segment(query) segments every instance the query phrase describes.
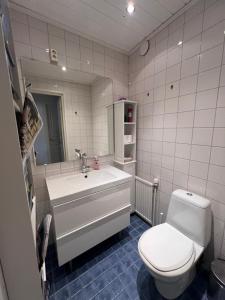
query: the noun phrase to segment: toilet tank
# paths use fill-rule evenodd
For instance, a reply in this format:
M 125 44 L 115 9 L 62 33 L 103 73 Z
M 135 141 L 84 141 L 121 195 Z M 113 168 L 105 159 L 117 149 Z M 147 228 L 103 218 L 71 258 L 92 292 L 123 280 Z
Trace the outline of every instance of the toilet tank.
M 210 241 L 211 233 L 211 224 L 212 220 L 211 211 L 211 205 L 209 200 L 193 193 L 183 190 L 178 189 L 174 191 L 171 196 L 166 222 L 174 227 L 194 241 L 200 245 L 206 247 Z

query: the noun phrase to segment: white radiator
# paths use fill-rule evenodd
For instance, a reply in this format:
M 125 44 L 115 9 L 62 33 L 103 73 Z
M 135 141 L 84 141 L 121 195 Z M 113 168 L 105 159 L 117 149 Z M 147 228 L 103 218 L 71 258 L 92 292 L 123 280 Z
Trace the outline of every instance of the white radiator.
M 152 183 L 145 180 L 141 178 L 136 176 L 136 212 L 148 222 L 152 223 L 152 201 L 153 185 Z

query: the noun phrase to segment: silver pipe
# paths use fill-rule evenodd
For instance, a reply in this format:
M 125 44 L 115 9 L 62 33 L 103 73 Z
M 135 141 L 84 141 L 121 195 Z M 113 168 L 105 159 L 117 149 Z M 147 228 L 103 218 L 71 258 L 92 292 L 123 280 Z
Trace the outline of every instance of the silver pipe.
M 137 180 L 147 185 L 148 186 L 153 187 L 154 185 L 154 184 L 148 181 L 137 176 L 135 176 L 136 180 Z
M 152 197 L 152 226 L 155 226 L 156 224 L 156 212 L 157 208 L 156 203 L 157 205 L 156 201 L 157 202 L 156 200 L 157 192 L 159 184 L 159 180 L 156 178 L 154 178 L 153 188 Z
M 162 224 L 163 220 L 164 213 L 162 212 L 161 211 L 160 216 L 159 224 Z

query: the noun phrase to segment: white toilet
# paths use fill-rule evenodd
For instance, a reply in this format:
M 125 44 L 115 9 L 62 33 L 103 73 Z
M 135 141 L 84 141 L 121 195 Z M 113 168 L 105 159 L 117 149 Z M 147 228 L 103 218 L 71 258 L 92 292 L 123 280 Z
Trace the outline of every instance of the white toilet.
M 207 246 L 210 240 L 211 232 L 211 212 L 210 201 L 195 194 L 182 190 L 177 190 L 172 193 L 169 206 L 166 222 L 151 228 L 145 232 L 141 236 L 138 244 L 138 248 L 140 256 L 154 278 L 156 286 L 161 295 L 168 299 L 174 299 L 183 293 L 194 277 L 195 273 L 195 267 L 196 263 Z

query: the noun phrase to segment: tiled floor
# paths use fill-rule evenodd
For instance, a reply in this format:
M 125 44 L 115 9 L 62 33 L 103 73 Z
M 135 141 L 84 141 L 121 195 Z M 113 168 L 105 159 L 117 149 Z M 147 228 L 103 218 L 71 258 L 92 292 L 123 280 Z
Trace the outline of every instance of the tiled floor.
M 122 300 L 135 300 L 139 299 L 144 300 L 161 300 L 163 299 L 156 290 L 153 280 L 148 271 L 140 259 L 138 254 L 137 245 L 139 237 L 150 226 L 136 215 L 131 216 L 131 224 L 128 228 L 97 246 L 70 262 L 61 267 L 57 267 L 57 261 L 54 248 L 50 248 L 48 255 L 47 267 L 48 271 L 48 278 L 51 284 L 51 295 L 50 300 L 62 300 L 66 299 L 79 300 L 109 300 L 113 299 Z M 207 300 L 206 289 L 207 275 L 203 272 L 199 272 L 192 284 L 179 299 L 182 300 Z

